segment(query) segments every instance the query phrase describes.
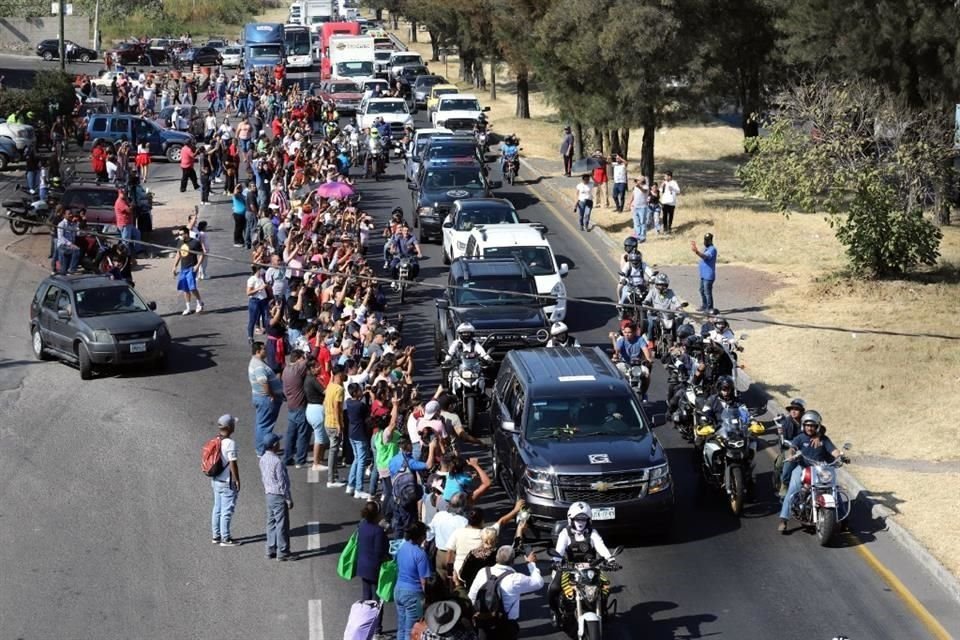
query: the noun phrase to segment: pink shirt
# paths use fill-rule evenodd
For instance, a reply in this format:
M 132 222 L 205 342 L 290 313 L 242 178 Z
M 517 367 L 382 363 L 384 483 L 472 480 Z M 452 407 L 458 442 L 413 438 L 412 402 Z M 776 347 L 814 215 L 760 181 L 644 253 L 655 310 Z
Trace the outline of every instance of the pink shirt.
M 194 163 L 195 154 L 191 148 L 187 146 L 183 146 L 181 150 L 180 167 L 183 169 L 188 169 L 192 167 Z

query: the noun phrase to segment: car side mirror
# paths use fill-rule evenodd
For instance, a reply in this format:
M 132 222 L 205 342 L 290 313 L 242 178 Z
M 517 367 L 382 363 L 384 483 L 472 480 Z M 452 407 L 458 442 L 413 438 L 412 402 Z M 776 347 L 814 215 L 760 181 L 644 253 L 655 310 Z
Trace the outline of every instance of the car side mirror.
M 438 309 L 445 310 L 449 309 L 449 301 L 445 298 L 436 299 L 436 305 Z
M 453 222 L 449 220 L 445 220 L 442 225 L 442 227 L 446 229 L 450 229 L 453 228 Z
M 511 433 L 516 433 L 516 426 L 514 422 L 505 420 L 501 422 L 501 429 L 506 432 Z
M 411 181 L 411 182 L 408 183 L 408 189 L 414 191 L 418 190 L 417 189 L 417 187 L 416 183 Z
M 155 301 L 149 301 L 147 307 L 152 311 L 156 311 L 157 307 L 157 305 Z
M 488 112 L 492 109 L 488 106 L 484 107 L 483 107 L 482 111 L 484 112 Z
M 566 276 L 569 272 L 569 265 L 566 263 L 561 263 L 560 267 L 559 268 L 559 273 L 561 277 Z
M 57 317 L 62 320 L 69 320 L 72 314 L 69 309 L 59 309 L 57 312 Z

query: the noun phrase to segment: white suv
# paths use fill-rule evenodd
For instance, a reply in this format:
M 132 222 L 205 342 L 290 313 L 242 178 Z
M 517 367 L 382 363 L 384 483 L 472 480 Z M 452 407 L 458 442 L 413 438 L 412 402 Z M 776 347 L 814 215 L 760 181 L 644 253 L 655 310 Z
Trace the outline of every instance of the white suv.
M 482 113 L 490 110 L 489 106 L 481 108 L 479 101 L 475 95 L 469 94 L 453 93 L 440 96 L 435 109 L 431 115 L 433 127 L 445 127 L 448 121 L 469 121 L 476 122 Z
M 499 198 L 464 198 L 454 201 L 450 212 L 442 223 L 443 264 L 448 264 L 465 254 L 467 243 L 474 228 L 480 225 L 498 225 L 517 224 L 521 222 L 512 203 L 508 200 Z
M 413 117 L 410 113 L 405 100 L 401 98 L 367 98 L 363 100 L 356 115 L 357 128 L 361 130 L 372 127 L 374 120 L 379 117 L 389 124 L 393 135 L 398 139 L 403 132 L 405 125 L 413 125 Z
M 566 289 L 561 279 L 568 274 L 569 266 L 565 263 L 557 265 L 553 250 L 546 237 L 547 233 L 542 226 L 532 223 L 477 225 L 471 230 L 463 255 L 468 258 L 501 258 L 515 255 L 528 267 L 535 278 L 538 294 L 550 298 L 542 308 L 552 323 L 563 321 L 567 312 Z

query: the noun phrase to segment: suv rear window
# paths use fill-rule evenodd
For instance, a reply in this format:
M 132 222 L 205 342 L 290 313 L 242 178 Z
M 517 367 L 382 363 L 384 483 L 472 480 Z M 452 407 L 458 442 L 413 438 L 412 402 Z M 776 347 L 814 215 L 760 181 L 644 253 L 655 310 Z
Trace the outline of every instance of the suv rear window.
M 92 130 L 96 132 L 105 132 L 107 128 L 107 118 L 94 118 L 92 125 Z
M 65 207 L 73 207 L 86 206 L 92 208 L 96 208 L 113 207 L 117 198 L 117 193 L 115 189 L 77 188 L 70 188 L 64 194 L 62 202 Z

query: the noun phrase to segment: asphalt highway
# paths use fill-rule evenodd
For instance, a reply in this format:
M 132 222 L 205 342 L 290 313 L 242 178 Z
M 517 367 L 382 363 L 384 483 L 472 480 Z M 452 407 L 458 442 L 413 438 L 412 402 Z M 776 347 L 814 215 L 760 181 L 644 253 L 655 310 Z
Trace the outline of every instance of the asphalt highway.
M 336 639 L 342 637 L 347 611 L 360 594 L 359 584 L 347 584 L 335 575 L 337 557 L 359 517 L 360 502 L 326 486 L 305 470 L 290 470 L 293 483 L 292 547 L 299 560 L 283 564 L 263 559 L 264 500 L 252 448 L 252 410 L 246 372 L 245 251 L 231 247 L 229 206 L 222 196 L 202 214 L 210 222 L 212 250 L 237 262 L 212 261 L 201 287 L 206 305 L 204 314 L 182 317 L 172 278 L 153 277 L 141 292 L 166 316 L 175 344 L 168 373 L 119 372 L 82 383 L 74 367 L 34 361 L 29 351 L 28 303 L 44 271 L 0 253 L 0 408 L 0 540 L 0 638 L 48 639 L 163 638 Z M 669 455 L 679 500 L 673 534 L 664 542 L 624 539 L 623 570 L 612 576 L 619 611 L 607 631 L 615 639 L 751 638 L 885 640 L 936 638 L 913 607 L 863 559 L 857 538 L 847 537 L 835 548 L 820 548 L 813 537 L 799 530 L 786 537 L 777 533 L 768 457 L 761 455 L 758 471 L 759 500 L 739 519 L 728 514 L 719 496 L 698 492 L 691 448 L 667 426 L 656 429 Z M 571 264 L 566 284 L 569 296 L 612 302 L 614 283 L 610 264 L 596 235 L 576 232 L 569 206 L 546 206 L 542 186 L 522 182 L 497 192 L 511 199 L 524 217 L 547 224 L 557 260 Z M 239 416 L 241 491 L 233 530 L 242 546 L 222 549 L 209 543 L 210 485 L 198 468 L 199 447 L 214 433 L 213 421 L 225 411 Z M 960 628 L 956 607 L 867 519 L 857 519 L 853 529 L 955 636 Z M 392 303 L 389 311 L 405 313 L 404 338 L 419 349 L 417 379 L 428 389 L 440 378 L 431 351 L 435 291 L 415 287 L 402 309 Z M 398 203 L 410 216 L 410 199 L 399 162 L 391 162 L 384 182 L 360 181 L 365 206 L 381 223 Z M 582 343 L 604 345 L 616 324 L 614 308 L 572 302 L 567 316 L 571 331 Z M 522 600 L 521 638 L 562 638 L 548 622 L 545 592 Z M 446 281 L 438 245 L 425 245 L 420 277 L 433 284 Z M 650 393 L 649 415 L 665 412 L 665 381 L 658 369 Z M 160 162 L 152 166 L 153 181 L 170 191 L 178 169 Z M 394 606 L 386 606 L 385 629 L 394 630 Z M 13 237 L 1 223 L 0 244 L 8 245 Z M 488 503 L 506 506 L 497 486 Z M 183 215 L 200 199 L 188 192 Z M 164 271 L 168 264 L 153 260 L 146 269 Z M 286 428 L 283 411 L 276 431 Z

